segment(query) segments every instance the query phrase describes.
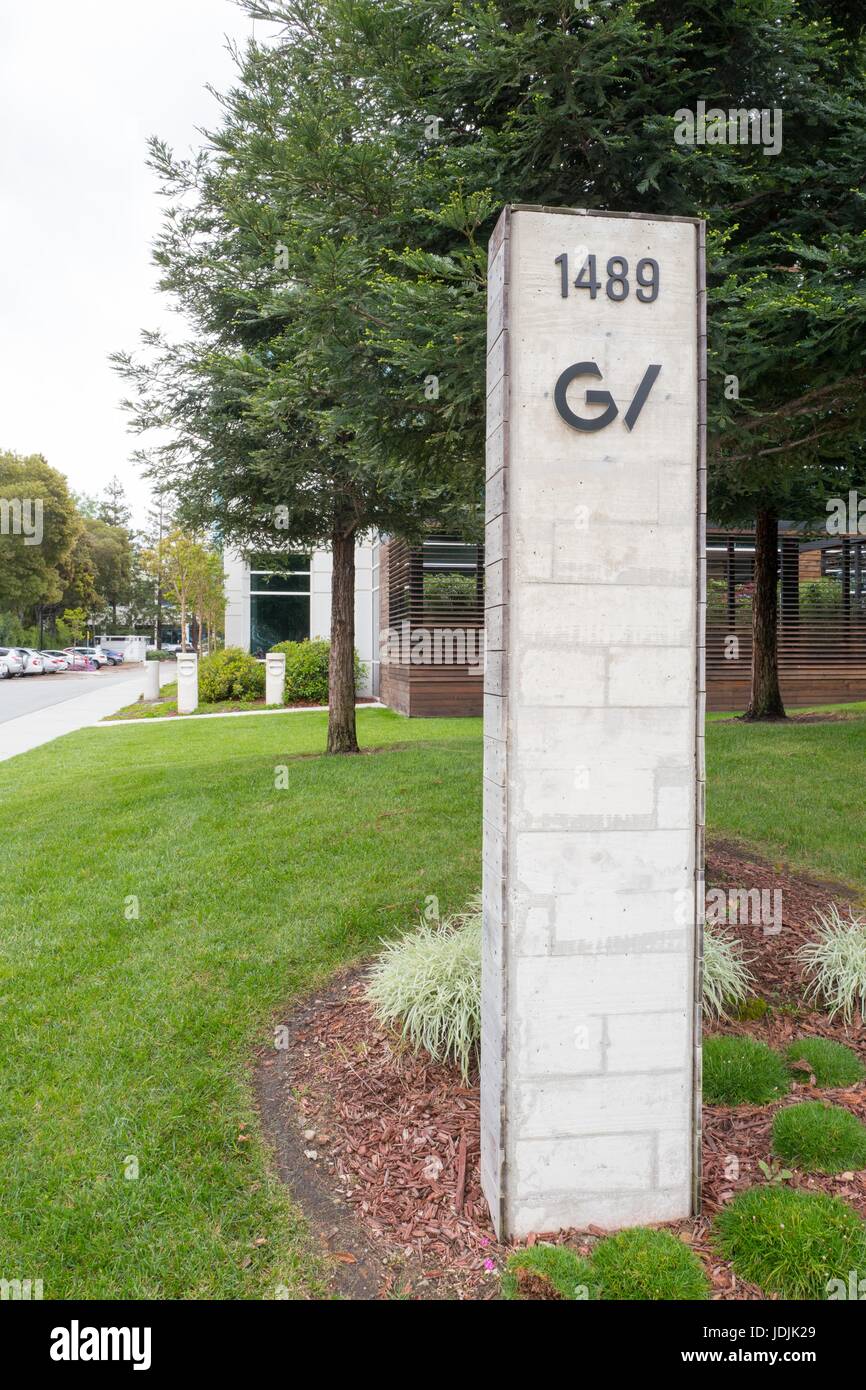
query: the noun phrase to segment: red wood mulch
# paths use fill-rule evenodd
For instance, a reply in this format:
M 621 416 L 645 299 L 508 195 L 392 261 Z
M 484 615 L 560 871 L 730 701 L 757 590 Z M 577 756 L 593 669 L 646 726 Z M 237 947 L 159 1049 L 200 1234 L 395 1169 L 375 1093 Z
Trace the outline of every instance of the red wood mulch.
M 497 1296 L 497 1274 L 509 1252 L 495 1240 L 479 1179 L 479 1102 L 477 1082 L 465 1087 L 452 1069 L 415 1056 L 379 1027 L 364 1000 L 362 977 L 328 992 L 327 1007 L 310 1009 L 293 1048 L 286 1079 L 308 1159 L 321 1181 L 341 1194 L 386 1264 L 401 1263 L 413 1288 L 442 1286 L 440 1296 L 477 1299 Z M 866 1059 L 866 1028 L 850 1030 L 803 1005 L 803 980 L 793 953 L 810 936 L 808 924 L 816 909 L 846 903 L 845 893 L 748 858 L 731 846 L 717 845 L 708 853 L 708 881 L 713 885 L 783 889 L 783 931 L 777 936 L 764 935 L 762 927 L 737 927 L 756 981 L 756 993 L 776 1006 L 760 1022 L 727 1023 L 709 1030 L 749 1034 L 781 1048 L 798 1037 L 820 1035 L 845 1043 Z M 866 1122 L 866 1083 L 840 1091 L 821 1091 L 805 1073 L 782 1102 L 764 1107 L 704 1107 L 703 1216 L 670 1226 L 704 1260 L 717 1299 L 763 1299 L 762 1291 L 737 1280 L 730 1266 L 712 1250 L 711 1216 L 739 1190 L 764 1180 L 757 1161 L 771 1162 L 770 1135 L 773 1113 L 782 1106 L 818 1096 L 848 1107 Z M 827 1176 L 795 1173 L 790 1185 L 839 1195 L 866 1218 L 866 1172 Z M 568 1242 L 586 1254 L 603 1231 L 593 1226 L 583 1231 L 538 1234 L 538 1238 Z

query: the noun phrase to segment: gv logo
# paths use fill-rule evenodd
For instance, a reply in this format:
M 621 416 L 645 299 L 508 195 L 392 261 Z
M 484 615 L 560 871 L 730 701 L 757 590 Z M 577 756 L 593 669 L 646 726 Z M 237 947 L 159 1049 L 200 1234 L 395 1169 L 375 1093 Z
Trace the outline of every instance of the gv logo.
M 589 389 L 585 392 L 586 405 L 607 405 L 602 414 L 588 418 L 577 415 L 568 404 L 566 392 L 571 382 L 581 375 L 601 378 L 602 374 L 595 361 L 577 363 L 565 369 L 556 382 L 554 397 L 555 406 L 562 419 L 571 427 L 582 432 L 593 432 L 603 429 L 617 417 L 618 409 L 609 391 Z M 632 430 L 661 369 L 660 364 L 652 364 L 647 369 L 623 418 L 627 430 Z

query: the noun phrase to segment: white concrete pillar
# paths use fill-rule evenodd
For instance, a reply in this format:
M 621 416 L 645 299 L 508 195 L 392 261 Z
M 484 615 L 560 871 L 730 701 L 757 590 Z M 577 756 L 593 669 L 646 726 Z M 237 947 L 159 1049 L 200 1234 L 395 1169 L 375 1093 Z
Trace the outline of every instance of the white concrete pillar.
M 700 934 L 703 915 L 703 671 L 705 458 L 703 225 L 695 221 L 517 207 L 504 211 L 490 242 L 488 326 L 484 876 L 481 1096 L 482 1183 L 498 1231 L 505 1236 L 590 1224 L 614 1227 L 686 1217 L 697 1197 L 697 1117 L 700 1097 Z
M 266 683 L 265 702 L 267 706 L 284 704 L 286 656 L 284 652 L 271 652 L 266 655 L 265 661 L 266 669 Z
M 160 662 L 155 660 L 145 662 L 144 689 L 144 700 L 155 700 L 159 698 L 160 678 Z
M 199 703 L 198 690 L 198 658 L 196 653 L 179 652 L 177 656 L 177 676 L 178 686 L 177 705 L 179 714 L 188 714 L 194 712 Z

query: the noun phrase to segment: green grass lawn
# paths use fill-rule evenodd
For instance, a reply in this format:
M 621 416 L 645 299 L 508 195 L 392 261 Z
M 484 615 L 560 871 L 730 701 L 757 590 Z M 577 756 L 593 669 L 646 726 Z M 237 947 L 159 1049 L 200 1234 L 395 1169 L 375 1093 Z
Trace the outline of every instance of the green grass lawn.
M 324 1293 L 323 1273 L 297 1214 L 269 1170 L 252 1103 L 249 1066 L 256 1047 L 270 1043 L 281 1008 L 344 964 L 373 954 L 380 936 L 409 924 L 432 892 L 446 911 L 463 905 L 480 878 L 481 740 L 478 720 L 405 720 L 387 711 L 361 710 L 357 719 L 365 757 L 322 758 L 327 716 L 318 713 L 85 730 L 0 765 L 0 883 L 4 904 L 0 951 L 3 1065 L 0 1075 L 0 1278 L 42 1278 L 46 1298 L 270 1298 L 284 1284 L 294 1297 Z M 709 827 L 778 859 L 866 889 L 864 864 L 866 707 L 851 722 L 784 727 L 711 721 L 707 730 Z M 288 766 L 288 788 L 275 788 L 275 768 Z M 130 1155 L 138 1161 L 138 1179 L 123 1176 Z
M 844 721 L 807 724 L 752 724 L 711 716 L 707 726 L 707 830 L 742 840 L 771 859 L 847 883 L 866 895 L 866 704 L 825 707 L 857 716 Z
M 248 1067 L 255 1046 L 268 1043 L 282 1004 L 322 981 L 338 966 L 374 952 L 379 936 L 409 923 L 432 892 L 447 910 L 461 905 L 480 881 L 480 720 L 407 721 L 389 712 L 360 712 L 361 743 L 380 751 L 355 758 L 323 759 L 326 715 L 310 714 L 83 731 L 0 765 L 3 920 L 0 957 L 3 1051 L 0 1114 L 0 1277 L 43 1279 L 45 1298 L 269 1298 L 284 1284 L 293 1296 L 322 1293 L 318 1263 L 278 1182 L 270 1177 L 251 1099 Z M 288 789 L 275 790 L 275 767 L 288 766 Z M 123 1176 L 129 1155 L 138 1160 L 138 1180 Z M 141 916 L 126 920 L 135 896 Z

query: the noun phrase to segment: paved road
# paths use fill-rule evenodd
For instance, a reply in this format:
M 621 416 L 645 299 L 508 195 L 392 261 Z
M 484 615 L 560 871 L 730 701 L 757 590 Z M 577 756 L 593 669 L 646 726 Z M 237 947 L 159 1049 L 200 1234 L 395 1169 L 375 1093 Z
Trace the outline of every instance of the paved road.
M 137 683 L 127 702 L 122 697 L 118 701 L 118 708 L 135 699 L 142 681 L 142 666 L 125 667 L 104 668 L 100 671 L 20 677 L 0 681 L 0 724 L 93 692 L 103 690 L 115 685 Z
M 145 667 L 133 665 L 99 672 L 17 678 L 0 682 L 0 762 L 72 732 L 95 724 L 138 698 L 143 688 Z M 162 686 L 177 676 L 175 663 L 160 663 L 159 677 Z

